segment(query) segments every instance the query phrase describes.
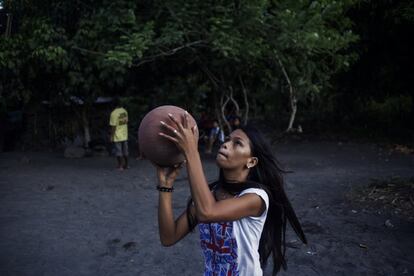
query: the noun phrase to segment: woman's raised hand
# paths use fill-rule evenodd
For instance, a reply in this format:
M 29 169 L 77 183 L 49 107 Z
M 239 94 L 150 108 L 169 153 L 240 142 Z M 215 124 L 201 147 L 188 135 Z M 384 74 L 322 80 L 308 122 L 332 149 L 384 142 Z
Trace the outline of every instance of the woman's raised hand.
M 160 122 L 162 126 L 169 130 L 172 134 L 168 134 L 161 132 L 158 134 L 162 136 L 176 144 L 177 146 L 183 153 L 186 157 L 193 152 L 197 152 L 198 146 L 196 135 L 195 136 L 197 126 L 196 125 L 192 128 L 189 127 L 189 115 L 186 111 L 182 116 L 182 123 L 170 113 L 168 115 L 172 123 L 172 126 L 162 121 Z
M 158 179 L 159 181 L 159 185 L 163 187 L 172 188 L 175 180 L 178 175 L 181 168 L 184 162 L 171 167 L 161 167 L 153 163 L 154 166 L 156 167 Z

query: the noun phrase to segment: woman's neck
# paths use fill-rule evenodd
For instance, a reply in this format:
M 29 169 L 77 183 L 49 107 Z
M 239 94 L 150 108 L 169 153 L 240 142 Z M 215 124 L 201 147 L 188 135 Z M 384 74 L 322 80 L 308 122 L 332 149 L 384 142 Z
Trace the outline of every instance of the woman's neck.
M 223 168 L 223 175 L 226 182 L 233 183 L 238 183 L 245 182 L 247 179 L 247 175 L 248 177 L 249 170 L 243 170 L 245 169 L 239 170 L 224 170 Z

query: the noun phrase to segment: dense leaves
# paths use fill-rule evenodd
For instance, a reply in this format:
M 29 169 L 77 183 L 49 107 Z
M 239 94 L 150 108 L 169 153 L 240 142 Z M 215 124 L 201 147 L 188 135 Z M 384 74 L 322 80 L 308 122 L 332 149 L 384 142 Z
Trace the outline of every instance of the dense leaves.
M 341 72 L 348 70 L 357 59 L 357 51 L 353 51 L 358 40 L 352 22 L 348 16 L 349 10 L 359 6 L 354 0 L 340 1 L 329 0 L 309 1 L 265 1 L 261 0 L 245 1 L 129 1 L 89 0 L 75 1 L 22 0 L 18 1 L 3 1 L 2 17 L 7 13 L 13 15 L 11 33 L 3 35 L 0 41 L 1 99 L 3 111 L 34 106 L 46 100 L 53 106 L 64 104 L 77 105 L 73 102 L 74 96 L 84 104 L 76 109 L 85 122 L 94 108 L 94 103 L 99 96 L 123 95 L 138 114 L 156 105 L 166 103 L 179 104 L 196 113 L 206 109 L 219 118 L 223 113 L 236 112 L 247 114 L 249 108 L 255 116 L 286 118 L 283 124 L 287 124 L 287 113 L 291 112 L 292 100 L 299 103 L 298 115 L 302 112 L 301 107 L 315 103 L 335 92 L 332 88 L 332 77 Z M 409 21 L 411 17 L 411 5 L 399 5 L 395 10 L 403 11 L 400 19 Z M 226 110 L 221 110 L 227 98 Z

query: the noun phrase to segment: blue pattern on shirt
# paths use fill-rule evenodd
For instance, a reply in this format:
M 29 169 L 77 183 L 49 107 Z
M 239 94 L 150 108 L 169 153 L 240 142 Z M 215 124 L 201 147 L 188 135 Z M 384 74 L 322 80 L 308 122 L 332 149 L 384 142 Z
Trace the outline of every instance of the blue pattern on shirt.
M 235 276 L 239 275 L 237 267 L 237 244 L 235 239 L 233 236 L 233 222 L 223 222 L 221 223 L 200 223 L 199 226 L 201 246 L 202 248 L 205 260 L 205 276 L 214 276 L 218 275 L 223 276 Z

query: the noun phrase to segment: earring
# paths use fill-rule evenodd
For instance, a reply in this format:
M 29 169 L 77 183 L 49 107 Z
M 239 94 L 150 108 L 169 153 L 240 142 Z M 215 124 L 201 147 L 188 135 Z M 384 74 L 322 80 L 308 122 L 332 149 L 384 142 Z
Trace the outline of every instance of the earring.
M 252 167 L 249 165 L 247 165 L 247 168 L 250 169 Z

